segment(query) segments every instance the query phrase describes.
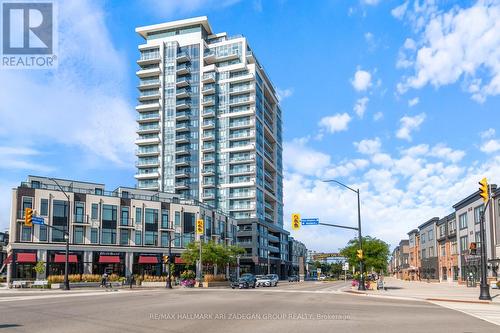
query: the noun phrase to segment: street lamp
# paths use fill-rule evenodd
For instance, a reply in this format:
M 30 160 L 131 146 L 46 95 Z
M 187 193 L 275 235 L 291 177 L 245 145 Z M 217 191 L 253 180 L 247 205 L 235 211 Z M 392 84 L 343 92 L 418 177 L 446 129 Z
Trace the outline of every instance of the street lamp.
M 66 197 L 67 198 L 68 206 L 68 221 L 67 230 L 61 230 L 57 228 L 54 229 L 56 229 L 64 232 L 64 237 L 66 245 L 65 256 L 65 264 L 64 281 L 64 285 L 63 290 L 70 290 L 68 275 L 69 250 L 69 241 L 70 219 L 70 199 L 69 195 L 65 192 L 58 182 L 53 178 L 49 178 L 49 180 L 51 180 L 56 184 Z
M 336 180 L 325 180 L 322 182 L 333 182 L 357 194 L 358 217 L 358 226 L 357 231 L 358 229 L 359 248 L 362 252 L 363 247 L 362 246 L 362 236 L 361 227 L 360 204 L 360 193 L 359 188 L 357 189 L 356 190 Z M 362 259 L 361 258 L 359 264 L 360 276 L 359 281 L 358 290 L 366 290 L 365 286 L 364 273 L 364 267 Z

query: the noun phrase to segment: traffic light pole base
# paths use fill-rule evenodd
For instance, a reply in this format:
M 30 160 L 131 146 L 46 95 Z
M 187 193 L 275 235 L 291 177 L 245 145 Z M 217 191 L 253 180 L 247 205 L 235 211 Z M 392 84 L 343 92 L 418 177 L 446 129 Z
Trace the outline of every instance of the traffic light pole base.
M 480 294 L 479 299 L 482 300 L 492 300 L 491 295 L 490 297 L 489 286 L 488 284 L 481 284 L 480 287 Z

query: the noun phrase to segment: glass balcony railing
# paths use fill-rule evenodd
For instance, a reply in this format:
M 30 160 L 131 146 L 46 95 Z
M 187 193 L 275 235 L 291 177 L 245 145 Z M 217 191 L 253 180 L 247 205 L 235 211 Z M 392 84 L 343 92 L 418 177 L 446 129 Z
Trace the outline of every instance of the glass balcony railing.
M 143 113 L 139 115 L 137 119 L 140 120 L 157 119 L 160 117 L 159 113 L 155 112 L 156 113 Z
M 149 85 L 158 84 L 160 83 L 159 79 L 155 78 L 151 78 L 153 79 L 143 79 L 139 81 L 139 86 L 145 86 Z
M 159 59 L 160 58 L 160 54 L 159 50 L 155 50 L 153 51 L 145 51 L 141 52 L 141 55 L 139 60 L 142 61 L 155 59 Z
M 141 125 L 138 127 L 138 131 L 155 130 L 159 130 L 160 128 L 158 124 L 150 124 L 146 125 Z
M 216 73 L 214 72 L 210 72 L 208 73 L 204 73 L 202 77 L 202 79 L 203 81 L 212 80 L 214 81 L 216 78 Z

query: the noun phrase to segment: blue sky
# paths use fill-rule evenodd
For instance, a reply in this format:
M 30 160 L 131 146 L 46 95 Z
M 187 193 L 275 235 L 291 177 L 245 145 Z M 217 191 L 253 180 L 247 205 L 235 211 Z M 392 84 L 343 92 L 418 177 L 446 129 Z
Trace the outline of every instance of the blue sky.
M 134 32 L 134 27 L 207 14 L 214 31 L 245 35 L 280 93 L 284 116 L 285 222 L 294 211 L 305 217 L 319 217 L 326 222 L 355 224 L 355 203 L 353 194 L 319 180 L 332 177 L 361 189 L 363 219 L 366 232 L 394 244 L 408 231 L 434 216 L 442 216 L 452 211 L 451 205 L 476 190 L 478 179 L 488 175 L 491 182 L 500 182 L 500 136 L 497 119 L 500 102 L 500 4 L 499 0 L 469 1 L 418 1 L 366 0 L 354 1 L 228 0 L 140 1 L 75 1 L 59 3 L 59 69 L 51 71 L 0 70 L 0 229 L 7 229 L 10 209 L 10 190 L 30 173 L 106 183 L 109 188 L 134 185 L 134 158 L 137 45 L 143 41 Z M 305 227 L 291 234 L 316 250 L 335 250 L 353 236 L 351 232 Z

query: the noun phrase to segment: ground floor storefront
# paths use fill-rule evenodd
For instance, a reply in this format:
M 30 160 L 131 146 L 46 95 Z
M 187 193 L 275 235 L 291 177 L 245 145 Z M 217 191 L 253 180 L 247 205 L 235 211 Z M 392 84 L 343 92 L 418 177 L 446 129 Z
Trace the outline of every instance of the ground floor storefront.
M 256 262 L 251 259 L 240 259 L 240 274 L 247 273 L 251 273 L 256 275 L 277 274 L 280 279 L 287 279 L 291 272 L 291 263 L 278 260 L 268 260 L 262 259 Z

